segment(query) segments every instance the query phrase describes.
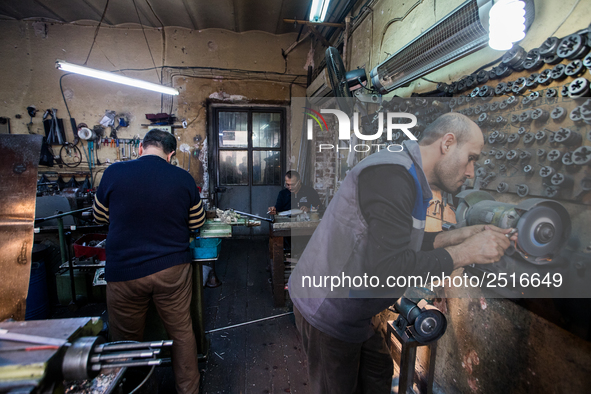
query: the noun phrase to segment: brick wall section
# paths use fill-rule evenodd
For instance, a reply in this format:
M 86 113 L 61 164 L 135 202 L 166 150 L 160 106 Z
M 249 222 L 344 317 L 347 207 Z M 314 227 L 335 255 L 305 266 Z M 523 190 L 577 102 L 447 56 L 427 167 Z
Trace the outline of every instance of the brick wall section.
M 321 201 L 325 204 L 327 193 L 330 199 L 334 194 L 336 157 L 336 152 L 333 150 L 323 150 L 322 152 L 318 152 L 318 144 L 334 144 L 335 140 L 335 136 L 332 131 L 319 130 L 319 128 L 315 130 L 316 132 L 316 140 L 313 146 L 315 159 L 314 168 L 314 174 L 313 185 L 319 194 Z M 334 129 L 334 125 L 329 124 L 329 129 Z

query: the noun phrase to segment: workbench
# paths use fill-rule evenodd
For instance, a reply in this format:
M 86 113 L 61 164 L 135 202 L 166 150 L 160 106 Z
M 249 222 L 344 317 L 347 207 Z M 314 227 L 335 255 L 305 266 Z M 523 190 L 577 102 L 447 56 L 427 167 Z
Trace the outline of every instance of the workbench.
M 285 273 L 284 237 L 311 236 L 321 221 L 296 221 L 289 218 L 284 218 L 276 217 L 276 221 L 270 225 L 269 242 L 269 252 L 273 297 L 275 307 L 281 307 L 285 306 L 285 284 L 286 286 Z

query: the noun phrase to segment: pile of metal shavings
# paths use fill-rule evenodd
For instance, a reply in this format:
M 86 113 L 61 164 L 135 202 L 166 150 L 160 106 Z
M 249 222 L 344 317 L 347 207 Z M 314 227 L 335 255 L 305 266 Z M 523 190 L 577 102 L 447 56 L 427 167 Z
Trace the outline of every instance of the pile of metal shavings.
M 216 209 L 216 216 L 221 219 L 222 222 L 226 224 L 236 223 L 241 217 L 241 216 L 232 210 L 228 210 L 224 211 L 225 210 Z
M 101 394 L 107 391 L 107 390 L 113 382 L 117 374 L 115 371 L 107 374 L 102 373 L 90 380 L 64 381 L 65 394 Z

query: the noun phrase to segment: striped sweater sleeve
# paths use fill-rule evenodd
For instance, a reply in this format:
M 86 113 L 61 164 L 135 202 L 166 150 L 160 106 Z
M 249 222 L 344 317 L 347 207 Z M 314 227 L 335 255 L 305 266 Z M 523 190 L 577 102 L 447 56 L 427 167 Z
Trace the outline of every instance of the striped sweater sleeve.
M 203 208 L 201 200 L 199 200 L 198 203 L 192 206 L 189 211 L 189 227 L 191 230 L 195 230 L 202 226 L 205 222 L 205 212 Z
M 109 224 L 109 209 L 106 203 L 101 203 L 98 197 L 98 192 L 94 199 L 93 208 L 93 215 L 96 222 L 100 224 Z

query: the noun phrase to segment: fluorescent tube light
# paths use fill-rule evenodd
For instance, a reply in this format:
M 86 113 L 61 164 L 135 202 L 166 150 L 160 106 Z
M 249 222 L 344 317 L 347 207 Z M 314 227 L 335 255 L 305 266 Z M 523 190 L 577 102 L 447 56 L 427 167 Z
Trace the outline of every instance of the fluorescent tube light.
M 114 82 L 126 85 L 154 91 L 165 94 L 176 95 L 180 94 L 177 89 L 160 85 L 111 73 L 69 63 L 61 60 L 56 60 L 56 68 L 65 71 L 78 74 L 100 79 L 107 81 Z
M 310 12 L 310 16 L 309 20 L 312 22 L 323 22 L 326 16 L 327 11 L 330 1 L 331 0 L 313 0 Z

